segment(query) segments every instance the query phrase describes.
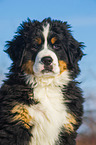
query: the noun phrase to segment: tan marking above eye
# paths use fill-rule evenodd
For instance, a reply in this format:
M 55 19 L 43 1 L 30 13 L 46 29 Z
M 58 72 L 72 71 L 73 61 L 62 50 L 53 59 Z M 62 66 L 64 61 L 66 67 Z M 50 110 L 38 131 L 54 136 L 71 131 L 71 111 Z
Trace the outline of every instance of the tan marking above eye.
M 54 44 L 56 42 L 57 38 L 56 37 L 52 37 L 54 38 L 51 38 L 51 43 Z
M 40 45 L 42 41 L 41 38 L 39 38 L 39 37 L 34 40 Z

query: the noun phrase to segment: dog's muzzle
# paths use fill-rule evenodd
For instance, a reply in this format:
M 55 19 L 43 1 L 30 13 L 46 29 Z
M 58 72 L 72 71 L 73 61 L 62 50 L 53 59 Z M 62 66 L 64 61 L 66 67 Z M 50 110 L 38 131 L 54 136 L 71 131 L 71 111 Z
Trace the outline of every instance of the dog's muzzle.
M 47 50 L 43 50 L 39 52 L 36 57 L 35 62 L 33 66 L 33 70 L 35 75 L 38 76 L 52 76 L 56 75 L 60 73 L 59 62 L 58 64 L 58 59 L 55 53 L 50 50 L 45 51 Z

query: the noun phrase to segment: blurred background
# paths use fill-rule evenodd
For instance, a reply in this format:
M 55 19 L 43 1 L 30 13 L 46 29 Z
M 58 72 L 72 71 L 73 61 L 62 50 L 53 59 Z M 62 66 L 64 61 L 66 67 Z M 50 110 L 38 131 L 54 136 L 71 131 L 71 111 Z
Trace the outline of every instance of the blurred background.
M 2 79 L 3 81 L 6 77 L 5 73 L 9 72 L 8 71 L 8 67 L 10 67 L 11 63 L 11 61 L 7 55 L 3 51 L 5 48 L 6 41 L 11 40 L 16 31 L 18 26 L 29 17 L 31 20 L 36 19 L 40 21 L 41 21 L 45 18 L 50 17 L 53 19 L 57 19 L 59 20 L 66 21 L 72 26 L 71 31 L 72 29 L 72 35 L 80 42 L 84 42 L 86 47 L 84 49 L 84 53 L 88 55 L 83 57 L 82 61 L 78 62 L 80 63 L 81 72 L 80 76 L 78 76 L 77 80 L 81 82 L 80 86 L 84 92 L 83 95 L 85 99 L 84 108 L 83 124 L 81 126 L 78 131 L 77 144 L 78 145 L 96 145 L 96 0 L 0 0 L 0 87 L 2 84 Z

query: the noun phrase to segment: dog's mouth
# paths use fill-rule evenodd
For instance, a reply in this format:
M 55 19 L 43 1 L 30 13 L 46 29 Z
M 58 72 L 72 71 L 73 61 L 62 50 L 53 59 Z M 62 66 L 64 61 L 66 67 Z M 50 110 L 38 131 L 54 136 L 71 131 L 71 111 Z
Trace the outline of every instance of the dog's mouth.
M 46 65 L 48 66 L 45 65 L 43 70 L 41 71 L 44 75 L 44 73 L 48 73 L 53 72 L 53 66 L 51 65 Z

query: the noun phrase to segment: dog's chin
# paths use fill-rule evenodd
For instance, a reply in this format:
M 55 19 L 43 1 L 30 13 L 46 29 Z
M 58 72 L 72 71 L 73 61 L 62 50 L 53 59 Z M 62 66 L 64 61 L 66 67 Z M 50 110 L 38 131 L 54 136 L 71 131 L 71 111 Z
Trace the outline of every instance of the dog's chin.
M 48 70 L 44 69 L 46 70 L 42 70 L 39 72 L 34 72 L 34 75 L 38 77 L 45 77 L 43 78 L 47 77 L 45 78 L 52 77 L 56 77 L 59 73 L 60 72 L 56 72 Z

